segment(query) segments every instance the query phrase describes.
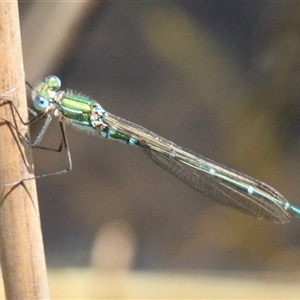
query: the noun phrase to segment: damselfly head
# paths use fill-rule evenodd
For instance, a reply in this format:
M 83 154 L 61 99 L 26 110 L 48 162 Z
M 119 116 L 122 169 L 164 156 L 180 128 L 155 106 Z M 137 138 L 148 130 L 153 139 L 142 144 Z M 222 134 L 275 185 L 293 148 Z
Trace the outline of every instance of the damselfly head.
M 45 78 L 41 81 L 34 85 L 34 86 L 31 93 L 33 104 L 36 109 L 40 111 L 43 111 L 47 109 L 52 101 L 51 100 L 55 99 L 55 97 L 61 86 L 61 81 L 57 76 L 53 75 L 52 75 Z

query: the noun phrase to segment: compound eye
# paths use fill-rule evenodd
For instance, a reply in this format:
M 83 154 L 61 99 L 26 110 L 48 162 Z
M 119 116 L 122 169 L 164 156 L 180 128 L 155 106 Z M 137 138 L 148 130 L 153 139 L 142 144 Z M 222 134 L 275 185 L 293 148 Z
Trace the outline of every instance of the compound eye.
M 54 75 L 51 75 L 49 76 L 44 79 L 44 83 L 48 86 L 49 89 L 53 91 L 57 91 L 59 90 L 61 86 L 61 82 L 60 78 Z
M 37 110 L 42 111 L 46 110 L 49 105 L 49 100 L 43 96 L 41 95 L 36 95 L 33 100 L 33 104 L 34 106 Z

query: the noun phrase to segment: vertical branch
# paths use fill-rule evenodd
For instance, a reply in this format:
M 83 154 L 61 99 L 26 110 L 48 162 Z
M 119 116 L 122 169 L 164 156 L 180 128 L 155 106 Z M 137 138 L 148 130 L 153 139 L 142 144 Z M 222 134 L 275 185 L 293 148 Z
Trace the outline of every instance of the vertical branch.
M 33 176 L 33 168 L 30 148 L 20 142 L 17 134 L 2 118 L 8 120 L 17 126 L 20 132 L 25 135 L 27 129 L 21 123 L 17 116 L 13 113 L 10 105 L 0 100 L 0 196 L 0 253 L 1 265 L 7 299 L 49 299 L 46 273 L 46 269 L 39 214 L 35 183 L 33 179 L 16 185 L 6 186 L 4 184 L 15 182 L 21 179 Z M 14 100 L 22 117 L 27 119 L 27 107 L 23 66 L 17 1 L 0 1 L 0 98 Z

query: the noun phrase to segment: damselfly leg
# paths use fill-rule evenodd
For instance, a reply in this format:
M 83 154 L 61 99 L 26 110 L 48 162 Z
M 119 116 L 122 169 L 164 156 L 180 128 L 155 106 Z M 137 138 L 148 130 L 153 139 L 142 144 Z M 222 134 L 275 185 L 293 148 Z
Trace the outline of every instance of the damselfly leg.
M 28 120 L 24 120 L 21 115 L 14 101 L 0 97 L 0 101 L 2 102 L 2 105 L 9 105 L 11 109 L 12 115 L 12 120 L 3 119 L 0 115 L 0 119 L 12 129 L 15 131 L 20 141 L 35 149 L 40 149 L 57 152 L 62 152 L 65 148 L 67 155 L 67 168 L 57 171 L 21 179 L 15 182 L 4 184 L 7 186 L 15 185 L 21 182 L 28 180 L 36 179 L 49 176 L 56 175 L 68 172 L 72 169 L 72 164 L 71 157 L 68 144 L 67 135 L 66 137 L 64 122 L 60 120 L 59 125 L 61 136 L 61 141 L 58 147 L 54 148 L 54 147 L 43 146 L 41 143 L 51 123 L 53 116 L 45 111 L 40 112 L 36 112 L 34 109 L 28 108 L 29 115 L 33 116 Z M 33 140 L 28 136 L 21 133 L 17 126 L 16 117 L 19 119 L 22 124 L 26 126 L 30 126 L 39 120 L 42 120 L 42 125 L 39 133 L 35 136 Z M 31 89 L 31 86 L 27 84 Z

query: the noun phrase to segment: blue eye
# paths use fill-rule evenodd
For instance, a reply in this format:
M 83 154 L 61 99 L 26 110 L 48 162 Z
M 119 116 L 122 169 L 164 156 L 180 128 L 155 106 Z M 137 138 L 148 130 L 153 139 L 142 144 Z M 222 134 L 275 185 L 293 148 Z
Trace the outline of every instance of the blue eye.
M 49 105 L 49 100 L 41 95 L 36 95 L 33 100 L 33 104 L 36 109 L 40 111 L 42 111 L 46 109 Z

